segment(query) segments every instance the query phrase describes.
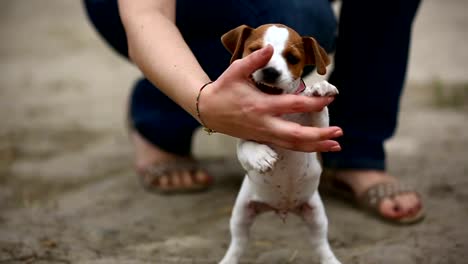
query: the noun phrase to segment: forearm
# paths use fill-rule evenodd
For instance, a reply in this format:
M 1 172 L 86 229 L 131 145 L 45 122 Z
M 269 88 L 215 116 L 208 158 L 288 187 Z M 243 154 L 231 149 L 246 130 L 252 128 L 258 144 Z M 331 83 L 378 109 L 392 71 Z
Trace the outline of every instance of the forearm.
M 126 30 L 128 41 L 129 51 L 129 55 L 133 62 L 138 66 L 145 76 L 168 96 L 196 118 L 195 102 L 199 87 L 204 83 L 208 82 L 209 78 L 201 67 L 180 33 L 175 24 L 175 0 L 169 0 L 160 1 L 148 0 L 119 0 L 119 5 L 121 17 Z
M 273 49 L 270 45 L 234 62 L 210 85 L 209 89 L 204 90 L 199 110 L 205 125 L 219 132 L 239 138 L 268 143 L 285 148 L 300 151 L 339 151 L 339 144 L 331 139 L 342 135 L 341 129 L 337 127 L 320 128 L 299 126 L 299 124 L 281 119 L 280 116 L 286 113 L 320 111 L 331 102 L 332 98 L 310 98 L 305 96 L 289 95 L 270 95 L 262 93 L 254 87 L 250 77 L 253 72 L 265 66 L 273 55 Z M 147 78 L 178 104 L 197 119 L 196 108 L 196 98 L 200 87 L 210 80 L 192 53 L 175 24 L 175 0 L 119 0 L 119 10 L 127 34 L 130 58 L 135 62 Z

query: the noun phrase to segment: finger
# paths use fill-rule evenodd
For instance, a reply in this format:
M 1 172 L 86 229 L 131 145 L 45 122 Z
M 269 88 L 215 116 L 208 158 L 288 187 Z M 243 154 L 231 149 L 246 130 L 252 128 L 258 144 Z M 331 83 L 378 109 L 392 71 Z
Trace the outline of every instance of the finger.
M 283 95 L 267 95 L 265 98 L 265 103 L 271 110 L 271 112 L 275 112 L 277 114 L 297 113 L 306 112 L 318 112 L 320 111 L 334 100 L 334 97 L 310 97 L 293 95 L 289 94 Z
M 293 145 L 297 145 L 336 138 L 342 136 L 343 132 L 341 128 L 335 126 L 323 128 L 303 126 L 294 122 L 284 120 L 280 118 L 271 118 L 269 123 L 271 124 L 271 130 L 274 136 Z
M 331 140 L 323 140 L 325 141 L 320 141 L 301 144 L 292 144 L 289 142 L 283 141 L 279 141 L 279 142 L 274 145 L 276 145 L 283 148 L 296 151 L 307 152 L 334 152 L 341 151 L 341 147 L 337 141 Z
M 322 141 L 306 144 L 301 147 L 307 152 L 334 152 L 341 151 L 341 147 L 337 141 L 331 140 L 326 140 Z
M 261 49 L 252 53 L 245 57 L 239 60 L 234 61 L 233 66 L 239 74 L 245 77 L 249 77 L 252 73 L 266 65 L 270 59 L 273 53 L 273 48 L 270 44 Z

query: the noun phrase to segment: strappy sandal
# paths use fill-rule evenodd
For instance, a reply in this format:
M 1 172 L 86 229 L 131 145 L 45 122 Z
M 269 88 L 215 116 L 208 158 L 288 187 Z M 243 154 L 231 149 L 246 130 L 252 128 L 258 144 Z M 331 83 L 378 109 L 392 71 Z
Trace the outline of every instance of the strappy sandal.
M 213 178 L 203 170 L 197 162 L 193 160 L 188 159 L 186 160 L 178 160 L 167 162 L 156 163 L 149 166 L 139 172 L 140 181 L 145 190 L 152 192 L 163 194 L 174 194 L 198 192 L 206 190 L 213 185 Z M 191 180 L 191 184 L 186 185 L 182 184 L 178 184 L 178 187 L 174 187 L 174 179 L 170 176 L 174 173 L 179 173 L 179 178 L 182 182 L 180 175 L 186 172 L 190 173 Z M 162 176 L 166 176 L 168 180 L 168 188 L 162 188 L 160 184 Z M 207 179 L 202 182 L 197 181 L 197 173 L 204 173 L 207 175 Z
M 399 218 L 392 218 L 384 216 L 379 210 L 380 203 L 386 198 L 392 199 L 399 195 L 407 193 L 415 194 L 420 200 L 422 199 L 420 193 L 410 186 L 396 182 L 377 183 L 368 188 L 363 194 L 356 196 L 350 186 L 340 181 L 335 178 L 335 173 L 332 171 L 325 170 L 322 175 L 319 187 L 320 193 L 329 194 L 342 198 L 347 201 L 352 201 L 356 205 L 364 209 L 368 212 L 378 216 L 384 220 L 396 224 L 414 224 L 424 219 L 425 215 L 423 208 L 420 208 L 417 213 Z

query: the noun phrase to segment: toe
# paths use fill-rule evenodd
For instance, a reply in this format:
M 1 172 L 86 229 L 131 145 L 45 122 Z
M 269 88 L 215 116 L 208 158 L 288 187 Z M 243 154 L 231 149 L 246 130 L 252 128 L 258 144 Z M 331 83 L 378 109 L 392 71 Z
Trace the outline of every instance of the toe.
M 384 217 L 394 219 L 402 217 L 405 213 L 399 204 L 395 202 L 395 200 L 388 198 L 386 198 L 381 201 L 379 208 L 380 213 L 384 216 Z
M 194 174 L 195 181 L 198 183 L 203 184 L 207 184 L 211 182 L 211 178 L 209 176 L 205 171 L 201 170 L 197 170 Z
M 165 190 L 168 189 L 170 184 L 169 177 L 168 175 L 162 175 L 159 179 L 158 183 L 155 182 L 154 185 L 159 185 L 160 188 Z
M 192 166 L 188 166 L 177 164 L 169 164 L 167 165 L 164 164 L 151 167 L 145 169 L 141 176 L 142 183 L 146 189 L 157 191 L 161 191 L 166 194 L 197 190 L 202 190 L 207 187 L 212 183 L 212 179 L 203 169 L 194 170 Z
M 389 218 L 396 219 L 413 216 L 417 214 L 422 208 L 421 202 L 416 194 L 412 193 L 406 194 L 400 194 L 393 198 L 386 198 L 382 200 L 379 210 L 381 214 L 385 217 Z
M 182 180 L 181 173 L 178 171 L 175 171 L 170 174 L 171 179 L 171 187 L 176 189 L 181 187 L 182 185 Z
M 408 216 L 416 214 L 421 208 L 421 203 L 418 196 L 414 193 L 405 193 L 407 194 L 402 194 L 395 197 L 395 201 L 402 207 L 404 212 L 405 212 L 405 216 Z
M 194 185 L 194 181 L 192 177 L 192 175 L 189 171 L 185 171 L 181 173 L 182 185 L 185 187 L 190 187 Z

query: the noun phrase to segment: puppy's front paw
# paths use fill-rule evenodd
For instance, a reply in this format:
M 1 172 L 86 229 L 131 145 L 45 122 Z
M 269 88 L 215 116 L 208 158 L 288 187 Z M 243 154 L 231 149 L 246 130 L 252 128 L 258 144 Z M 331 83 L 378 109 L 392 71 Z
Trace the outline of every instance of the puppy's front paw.
M 333 85 L 324 80 L 320 82 L 316 83 L 310 87 L 307 87 L 304 92 L 304 95 L 309 96 L 322 96 L 320 97 L 327 96 L 333 96 L 338 94 L 339 93 L 337 88 Z
M 272 149 L 269 146 L 265 145 L 260 145 L 260 144 L 256 146 L 255 151 L 253 151 L 249 153 L 249 157 L 247 157 L 247 161 L 249 164 L 252 170 L 262 173 L 268 172 L 274 168 L 274 166 L 278 159 L 278 154 Z

